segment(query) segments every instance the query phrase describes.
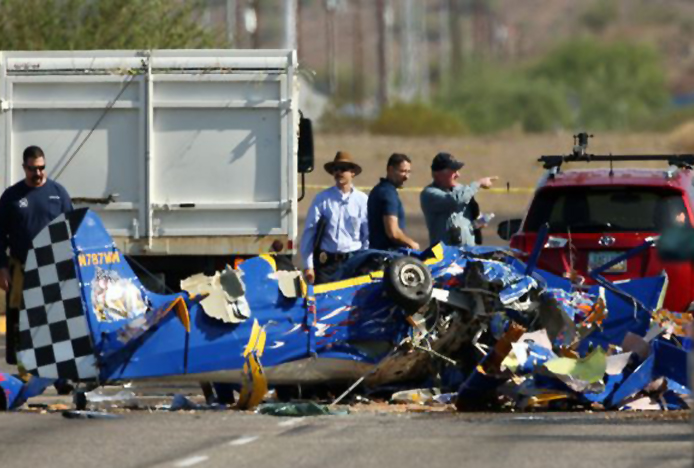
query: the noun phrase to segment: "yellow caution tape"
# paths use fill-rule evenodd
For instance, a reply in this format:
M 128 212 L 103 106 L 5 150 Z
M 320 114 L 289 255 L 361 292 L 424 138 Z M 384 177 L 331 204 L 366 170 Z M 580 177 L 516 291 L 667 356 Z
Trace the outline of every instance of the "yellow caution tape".
M 486 190 L 482 193 L 506 194 L 521 193 L 534 193 L 535 188 L 525 187 L 512 187 L 510 188 L 491 188 Z M 333 186 L 325 185 L 305 185 L 306 189 L 311 190 L 324 190 Z M 399 190 L 403 192 L 413 192 L 418 193 L 422 191 L 424 187 L 404 187 Z M 357 189 L 368 193 L 374 187 L 356 186 Z

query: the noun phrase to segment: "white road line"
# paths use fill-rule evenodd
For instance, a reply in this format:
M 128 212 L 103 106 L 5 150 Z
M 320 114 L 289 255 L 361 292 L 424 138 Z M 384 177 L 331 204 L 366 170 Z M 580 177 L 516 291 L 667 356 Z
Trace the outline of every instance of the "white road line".
M 192 466 L 208 460 L 210 458 L 204 454 L 199 456 L 195 456 L 181 460 L 175 463 L 174 462 L 174 466 L 178 468 L 183 468 Z
M 248 444 L 253 442 L 260 438 L 257 436 L 243 436 L 245 437 L 240 437 L 230 442 L 229 445 L 234 446 L 238 446 Z
M 292 418 L 294 419 L 289 419 L 278 423 L 279 428 L 280 427 L 290 427 L 295 425 L 303 421 L 306 418 Z
M 543 416 L 517 416 L 512 418 L 513 420 L 520 421 L 533 421 L 537 420 L 539 421 L 546 420 L 547 418 Z

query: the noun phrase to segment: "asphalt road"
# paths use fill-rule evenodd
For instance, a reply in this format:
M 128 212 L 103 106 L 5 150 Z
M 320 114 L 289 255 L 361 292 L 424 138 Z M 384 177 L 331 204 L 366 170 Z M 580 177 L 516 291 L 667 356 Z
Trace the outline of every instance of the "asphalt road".
M 496 415 L 422 414 L 360 414 L 292 419 L 233 412 L 173 413 L 139 411 L 114 420 L 68 420 L 57 414 L 3 414 L 0 429 L 0 466 L 7 468 L 32 466 L 101 467 L 214 467 L 313 466 L 341 468 L 448 466 L 537 468 L 542 467 L 692 467 L 692 437 L 689 425 L 684 422 L 616 419 L 609 415 L 559 414 Z
M 281 418 L 231 410 L 217 411 L 169 411 L 153 409 L 157 404 L 170 402 L 172 393 L 199 394 L 194 385 L 164 386 L 150 383 L 129 388 L 138 395 L 139 409 L 125 410 L 121 406 L 107 410 L 115 419 L 66 419 L 55 404 L 69 406 L 71 398 L 57 396 L 53 389 L 34 401 L 34 406 L 0 415 L 0 468 L 39 467 L 198 467 L 329 466 L 333 468 L 464 466 L 494 468 L 511 465 L 515 468 L 572 467 L 692 467 L 692 433 L 687 413 L 584 413 L 466 414 L 430 411 L 416 406 L 361 405 L 351 408 L 350 415 L 297 418 Z M 109 388 L 111 394 L 119 389 Z

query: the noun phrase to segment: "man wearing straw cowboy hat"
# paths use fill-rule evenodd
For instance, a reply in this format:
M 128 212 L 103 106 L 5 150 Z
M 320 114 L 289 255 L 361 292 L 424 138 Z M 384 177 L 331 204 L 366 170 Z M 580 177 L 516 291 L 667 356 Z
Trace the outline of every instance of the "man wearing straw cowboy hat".
M 353 161 L 350 153 L 338 151 L 333 161 L 326 163 L 324 168 L 335 179 L 335 185 L 317 194 L 307 213 L 300 249 L 304 264 L 306 280 L 310 283 L 321 283 L 330 282 L 342 263 L 348 259 L 354 252 L 368 248 L 367 195 L 352 185 L 353 178 L 361 173 L 361 167 Z

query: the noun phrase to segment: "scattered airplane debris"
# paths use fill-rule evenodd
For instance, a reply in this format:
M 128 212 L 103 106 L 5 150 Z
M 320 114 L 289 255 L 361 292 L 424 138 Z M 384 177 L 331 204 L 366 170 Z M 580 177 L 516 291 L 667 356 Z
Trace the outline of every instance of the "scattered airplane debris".
M 432 405 L 454 403 L 460 411 L 554 409 L 674 409 L 690 407 L 691 390 L 686 371 L 687 352 L 691 349 L 691 315 L 661 309 L 668 282 L 666 275 L 584 287 L 521 263 L 506 249 L 487 247 L 459 248 L 439 244 L 423 252 L 382 253 L 367 250 L 355 261 L 361 274 L 318 286 L 305 285 L 297 272 L 279 272 L 273 256 L 256 257 L 211 276 L 197 275 L 181 283 L 185 292 L 161 296 L 144 288 L 94 213 L 80 210 L 59 217 L 35 238 L 27 260 L 19 354 L 23 377 L 0 374 L 4 409 L 16 409 L 59 378 L 94 386 L 146 379 L 204 381 L 237 389 L 236 409 L 252 409 L 267 400 L 268 389 L 302 385 L 349 388 L 335 402 L 353 392 L 372 400 L 379 393 L 394 401 Z M 327 411 L 292 407 L 290 412 L 323 414 Z M 263 407 L 274 415 L 285 412 L 277 407 Z M 365 272 L 365 265 L 383 265 L 387 267 Z M 189 408 L 185 401 L 175 401 L 171 407 Z

